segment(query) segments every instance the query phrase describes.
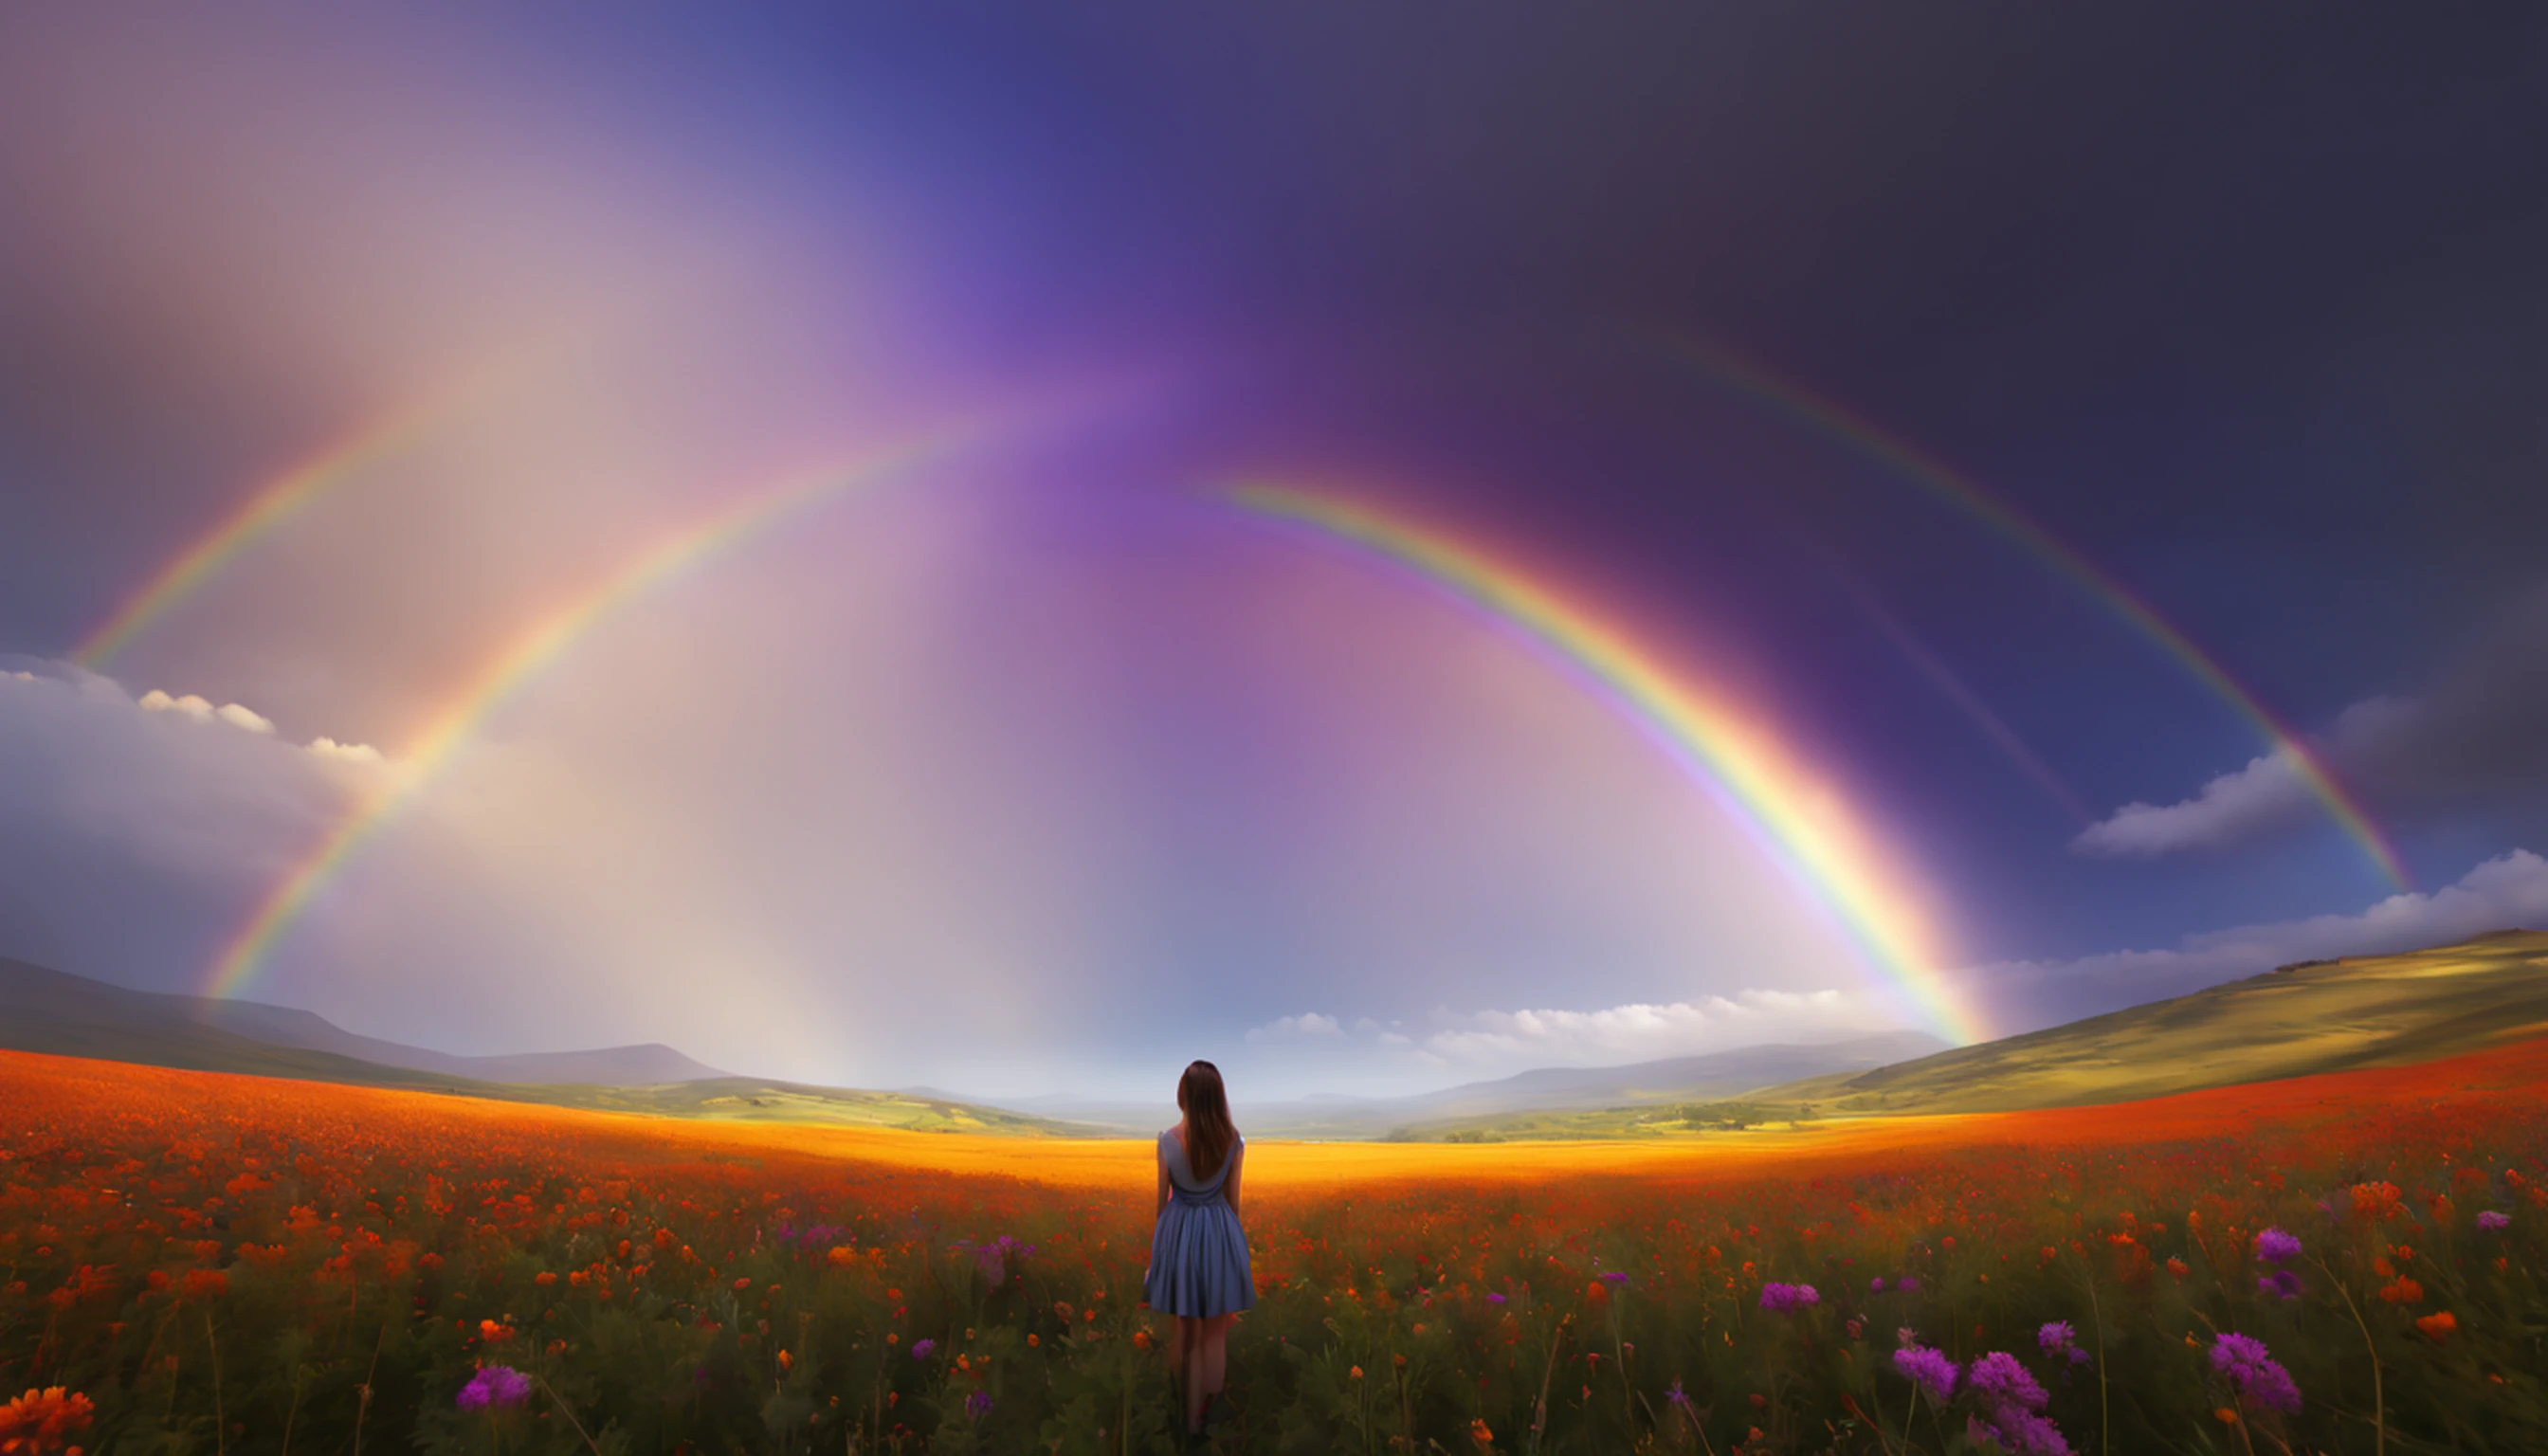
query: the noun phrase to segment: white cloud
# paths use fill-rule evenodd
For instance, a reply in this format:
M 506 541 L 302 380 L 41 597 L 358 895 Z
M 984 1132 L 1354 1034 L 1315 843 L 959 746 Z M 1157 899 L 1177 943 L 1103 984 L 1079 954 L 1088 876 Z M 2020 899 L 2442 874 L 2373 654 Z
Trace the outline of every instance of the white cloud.
M 386 762 L 385 757 L 375 748 L 367 744 L 342 744 L 322 735 L 308 745 L 308 752 L 319 757 L 369 765 L 378 765 Z
M 274 736 L 277 727 L 271 719 L 235 701 L 218 706 L 198 694 L 173 695 L 155 687 L 133 700 L 135 706 L 151 713 L 175 713 L 202 723 L 220 722 L 260 736 Z M 306 751 L 320 758 L 370 766 L 381 765 L 388 761 L 378 750 L 367 744 L 343 743 L 322 735 L 306 746 Z M 36 681 L 35 675 L 21 670 L 11 676 L 28 681 Z
M 1477 1012 L 1422 1038 L 1421 1048 L 1444 1061 L 1516 1070 L 1537 1066 L 1616 1064 L 1704 1052 L 1746 1044 L 1793 1039 L 1822 1040 L 1892 1025 L 1863 994 L 1832 989 L 1797 992 L 1748 988 L 1733 995 L 1663 1004 L 1635 1003 L 1589 1011 L 1546 1009 Z
M 2177 994 L 2304 959 L 2414 950 L 2458 941 L 2496 929 L 2548 926 L 2548 860 L 2526 850 L 2516 850 L 2479 864 L 2455 883 L 2435 891 L 2395 894 L 2356 914 L 2335 914 L 2240 927 L 2188 937 L 2177 949 L 2118 952 L 2068 960 L 2004 962 L 1973 968 L 1951 977 L 1983 1006 L 2030 1000 L 2040 1009 L 2033 1024 L 2043 1025 Z
M 2137 801 L 2125 805 L 2077 835 L 2072 848 L 2091 855 L 2123 857 L 2156 856 L 2217 843 L 2270 822 L 2298 816 L 2315 798 L 2286 752 L 2279 749 L 2239 770 L 2209 779 L 2193 798 L 2165 805 Z
M 1272 1022 L 1250 1029 L 1245 1035 L 1246 1042 L 1261 1043 L 1303 1037 L 1329 1037 L 1342 1034 L 1342 1026 L 1333 1016 L 1311 1012 L 1293 1016 L 1281 1017 Z

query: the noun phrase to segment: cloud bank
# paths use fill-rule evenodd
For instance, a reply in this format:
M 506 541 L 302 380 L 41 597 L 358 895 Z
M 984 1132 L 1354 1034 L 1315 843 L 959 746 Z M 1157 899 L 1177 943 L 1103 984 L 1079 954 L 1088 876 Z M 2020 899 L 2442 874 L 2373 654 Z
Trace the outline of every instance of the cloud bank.
M 2356 703 L 2339 715 L 2320 748 L 2327 769 L 2382 816 L 2448 807 L 2495 795 L 2526 794 L 2548 784 L 2548 588 L 2521 596 L 2498 628 L 2446 670 L 2425 693 L 2412 697 L 2377 697 Z M 2279 750 L 2211 779 L 2189 797 L 2168 804 L 2127 803 L 2072 841 L 2080 853 L 2119 857 L 2150 857 L 2226 846 L 2306 822 L 2316 811 L 2316 796 L 2287 753 Z

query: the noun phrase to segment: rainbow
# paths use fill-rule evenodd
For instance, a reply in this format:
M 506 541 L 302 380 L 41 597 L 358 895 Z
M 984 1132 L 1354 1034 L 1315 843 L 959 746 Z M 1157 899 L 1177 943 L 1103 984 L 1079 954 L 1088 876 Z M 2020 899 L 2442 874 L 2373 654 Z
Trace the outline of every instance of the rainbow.
M 2152 642 L 2254 728 L 2291 765 L 2336 824 L 2350 836 L 2398 889 L 2412 888 L 2412 879 L 2397 851 L 2358 800 L 2302 734 L 2282 721 L 2186 634 L 2082 553 L 1999 501 L 1971 479 L 1908 441 L 1798 383 L 1713 343 L 1675 334 L 1651 333 L 1672 356 L 1690 363 L 1718 384 L 1796 422 L 1923 490 L 2003 537 Z
M 1697 688 L 1627 632 L 1514 568 L 1432 529 L 1333 496 L 1248 485 L 1226 493 L 1238 508 L 1403 569 L 1553 655 L 1670 754 L 1838 922 L 1880 986 L 1919 1019 L 1959 1045 L 1986 1039 L 1986 1030 L 1932 967 L 1921 914 L 1833 794 L 1780 750 L 1773 734 Z
M 249 546 L 297 516 L 328 491 L 410 445 L 490 385 L 485 370 L 469 370 L 364 417 L 294 466 L 275 477 L 166 562 L 84 637 L 71 654 L 74 661 L 94 671 L 103 671 L 132 641 Z
M 787 476 L 748 494 L 741 503 L 665 538 L 533 621 L 485 664 L 324 837 L 291 865 L 223 947 L 205 979 L 205 995 L 232 996 L 249 981 L 317 895 L 362 849 L 388 827 L 498 707 L 617 610 L 674 580 L 700 562 L 829 499 L 911 472 L 973 437 L 978 431 L 961 424 Z

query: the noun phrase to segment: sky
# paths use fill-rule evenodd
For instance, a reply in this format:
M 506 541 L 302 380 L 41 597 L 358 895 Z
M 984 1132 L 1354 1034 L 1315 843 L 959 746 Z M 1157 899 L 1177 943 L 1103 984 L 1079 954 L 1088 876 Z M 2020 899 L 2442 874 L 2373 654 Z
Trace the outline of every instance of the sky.
M 583 8 L 28 8 L 0 25 L 0 952 L 132 986 L 306 1006 L 354 1031 L 468 1053 L 665 1041 L 717 1067 L 844 1085 L 1147 1096 L 1200 1054 L 1246 1095 L 1406 1092 L 1504 1074 L 1916 1026 L 1956 1041 L 2014 1033 L 2312 956 L 2422 946 L 2548 917 L 2548 19 L 2523 11 L 2369 15 L 1834 6 L 1050 6 L 957 2 L 921 7 Z

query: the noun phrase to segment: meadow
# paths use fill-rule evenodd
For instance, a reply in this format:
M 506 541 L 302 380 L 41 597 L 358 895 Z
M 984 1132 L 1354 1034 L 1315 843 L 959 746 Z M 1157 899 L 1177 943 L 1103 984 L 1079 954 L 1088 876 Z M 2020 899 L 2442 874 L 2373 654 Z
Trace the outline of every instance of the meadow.
M 1246 1212 L 1260 1301 L 1233 1335 L 1227 1452 L 2020 1453 L 2547 1451 L 2548 1042 L 2438 1061 L 2283 1080 L 2108 1107 L 1823 1124 L 1703 1143 L 1255 1144 Z M 1147 1143 L 685 1122 L 8 1052 L 0 1062 L 0 1452 L 1153 1452 L 1177 1449 L 1156 1318 L 1138 1306 L 1151 1205 Z

